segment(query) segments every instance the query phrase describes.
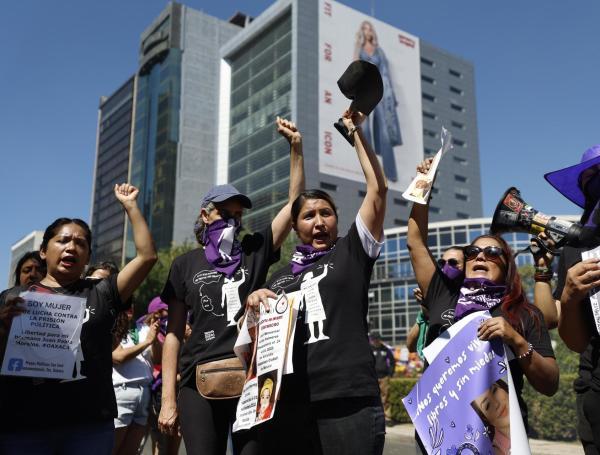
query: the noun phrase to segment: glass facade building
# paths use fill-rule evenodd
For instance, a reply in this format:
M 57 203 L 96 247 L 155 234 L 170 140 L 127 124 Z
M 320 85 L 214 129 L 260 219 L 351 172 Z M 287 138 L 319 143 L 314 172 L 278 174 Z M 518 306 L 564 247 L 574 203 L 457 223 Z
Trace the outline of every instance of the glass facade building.
M 333 195 L 339 210 L 340 232 L 345 232 L 353 221 L 365 195 L 365 183 L 320 173 L 319 166 L 319 9 L 320 1 L 280 0 L 270 6 L 222 47 L 222 90 L 227 93 L 221 105 L 219 153 L 218 183 L 231 182 L 253 200 L 254 206 L 245 216 L 244 223 L 252 230 L 263 228 L 270 222 L 278 209 L 288 200 L 288 146 L 277 134 L 273 125 L 276 115 L 289 116 L 302 130 L 307 188 L 321 188 Z M 424 157 L 433 155 L 440 147 L 439 133 L 443 124 L 454 134 L 454 149 L 438 174 L 436 181 L 435 196 L 430 215 L 432 221 L 462 218 L 477 218 L 482 216 L 474 75 L 474 68 L 470 62 L 439 49 L 420 40 L 420 57 Z M 389 190 L 385 227 L 406 226 L 410 206 L 400 192 Z M 342 28 L 340 34 L 348 33 Z
M 128 181 L 135 85 L 135 77 L 131 77 L 114 93 L 110 96 L 101 98 L 98 117 L 97 144 L 94 172 L 94 184 L 92 194 L 91 214 L 92 242 L 92 263 L 99 261 L 112 261 L 117 264 L 121 264 L 123 253 L 123 238 L 125 226 L 125 215 L 121 205 L 114 197 L 114 185 Z
M 255 206 L 244 218 L 244 224 L 252 230 L 268 225 L 287 199 L 289 182 L 289 144 L 274 129 L 274 119 L 278 116 L 289 117 L 291 112 L 291 58 L 292 50 L 291 15 L 287 14 L 264 29 L 262 33 L 228 59 L 231 71 L 230 125 L 229 138 L 229 181 L 240 191 L 248 195 Z
M 395 345 L 405 343 L 408 332 L 415 322 L 420 308 L 412 292 L 417 286 L 408 251 L 406 237 L 407 227 L 401 227 L 385 230 L 385 243 L 380 256 L 374 266 L 369 295 L 370 304 L 368 317 L 370 329 L 381 333 L 386 342 Z M 448 247 L 455 246 L 463 246 L 470 243 L 478 236 L 489 233 L 491 218 L 480 218 L 469 220 L 457 220 L 429 223 L 428 245 L 433 256 L 438 259 Z M 515 252 L 527 247 L 530 242 L 530 235 L 523 233 L 507 233 L 502 236 Z M 531 254 L 522 254 L 517 257 L 517 267 L 534 263 Z M 578 222 L 578 217 L 568 215 L 559 218 Z

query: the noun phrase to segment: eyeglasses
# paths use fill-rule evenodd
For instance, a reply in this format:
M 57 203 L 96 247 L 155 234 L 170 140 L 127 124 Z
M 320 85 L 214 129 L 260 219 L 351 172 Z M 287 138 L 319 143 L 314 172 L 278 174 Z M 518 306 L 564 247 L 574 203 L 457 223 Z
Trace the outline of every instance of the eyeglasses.
M 437 260 L 437 264 L 442 268 L 446 265 L 446 263 L 451 266 L 456 268 L 458 267 L 460 263 L 457 259 L 453 258 L 451 258 L 447 260 L 441 258 Z
M 492 261 L 497 260 L 504 254 L 502 248 L 495 246 L 487 246 L 483 248 L 479 247 L 475 245 L 469 245 L 464 248 L 464 252 L 466 260 L 469 261 L 475 259 L 483 251 L 486 260 L 490 260 Z

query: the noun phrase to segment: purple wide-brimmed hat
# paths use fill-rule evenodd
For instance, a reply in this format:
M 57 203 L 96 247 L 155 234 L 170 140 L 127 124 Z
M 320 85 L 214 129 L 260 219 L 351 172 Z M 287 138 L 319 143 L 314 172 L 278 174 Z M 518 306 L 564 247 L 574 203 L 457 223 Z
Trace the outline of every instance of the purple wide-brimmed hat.
M 579 206 L 585 209 L 585 196 L 580 185 L 580 177 L 582 172 L 596 165 L 600 164 L 600 145 L 594 145 L 584 152 L 580 163 L 563 169 L 547 173 L 544 176 L 547 181 L 564 196 Z

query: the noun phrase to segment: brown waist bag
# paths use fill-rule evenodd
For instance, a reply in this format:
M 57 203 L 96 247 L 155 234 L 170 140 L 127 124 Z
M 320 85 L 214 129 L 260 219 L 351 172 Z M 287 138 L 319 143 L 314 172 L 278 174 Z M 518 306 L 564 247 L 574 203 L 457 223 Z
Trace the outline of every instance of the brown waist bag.
M 227 359 L 213 361 L 196 365 L 196 386 L 199 393 L 206 399 L 227 399 L 236 398 L 241 395 L 246 377 L 246 372 L 240 360 L 236 357 Z

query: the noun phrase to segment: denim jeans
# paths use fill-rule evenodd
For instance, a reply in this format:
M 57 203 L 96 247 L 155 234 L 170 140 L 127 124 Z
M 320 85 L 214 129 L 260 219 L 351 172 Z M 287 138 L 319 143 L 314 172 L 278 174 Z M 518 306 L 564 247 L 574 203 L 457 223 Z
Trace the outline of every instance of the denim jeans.
M 385 438 L 385 422 L 383 410 L 379 397 L 368 397 L 366 398 L 350 398 L 326 400 L 310 404 L 306 403 L 278 402 L 273 420 L 256 426 L 261 455 L 382 455 Z
M 371 399 L 353 398 L 328 400 L 313 405 L 314 413 L 316 419 L 322 455 L 379 455 L 383 454 L 385 438 L 385 422 L 384 411 L 378 396 Z
M 0 433 L 0 454 L 5 455 L 53 455 L 57 454 L 66 455 L 111 455 L 114 443 L 114 426 L 112 419 L 106 422 L 66 425 L 45 429 L 20 431 L 8 433 Z

